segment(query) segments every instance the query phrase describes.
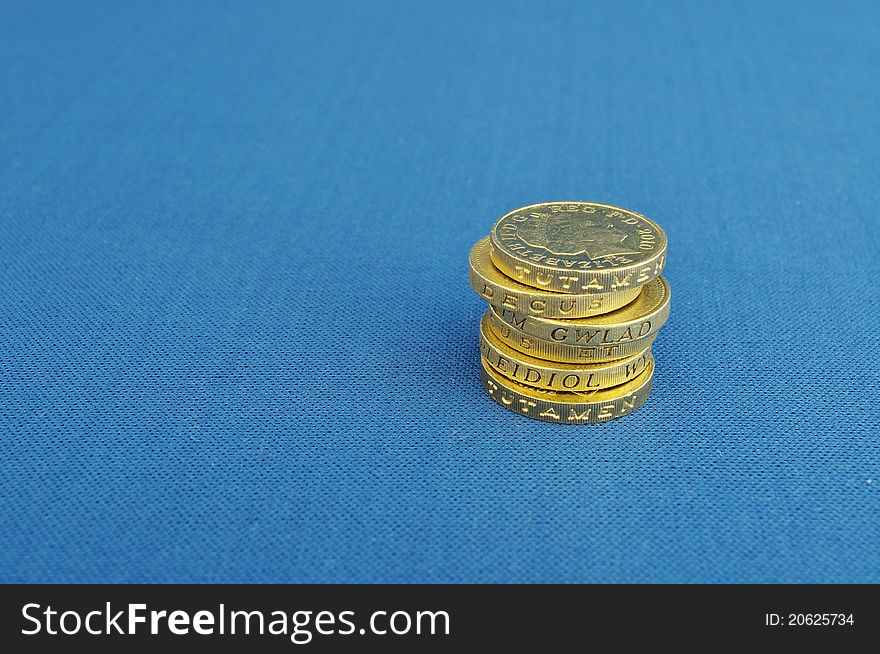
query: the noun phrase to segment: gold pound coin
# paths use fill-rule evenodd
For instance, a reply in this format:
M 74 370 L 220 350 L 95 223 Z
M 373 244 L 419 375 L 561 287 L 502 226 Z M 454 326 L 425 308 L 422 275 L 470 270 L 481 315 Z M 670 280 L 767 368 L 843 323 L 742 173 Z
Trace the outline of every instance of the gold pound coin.
M 641 287 L 628 288 L 618 292 L 601 294 L 570 294 L 542 291 L 518 282 L 504 274 L 493 264 L 490 255 L 491 246 L 489 236 L 478 242 L 472 249 L 469 258 L 469 275 L 471 286 L 484 299 L 499 306 L 524 314 L 558 318 L 579 318 L 597 315 L 615 310 L 634 300 L 641 291 Z
M 531 205 L 507 213 L 496 222 L 491 230 L 492 260 L 502 272 L 522 283 L 543 290 L 577 294 L 618 292 L 643 285 L 659 276 L 665 262 L 667 242 L 664 232 L 657 224 L 640 214 L 608 205 L 583 202 L 551 202 Z
M 586 346 L 605 346 L 625 343 L 645 338 L 657 332 L 667 319 L 670 311 L 670 288 L 662 276 L 646 284 L 637 298 L 631 303 L 610 313 L 579 319 L 553 319 L 519 313 L 506 307 L 493 304 L 496 315 L 504 321 L 526 334 L 545 341 L 569 345 Z
M 651 359 L 650 345 L 634 356 L 605 363 L 594 363 L 568 364 L 547 361 L 519 352 L 502 341 L 492 330 L 489 317 L 484 315 L 480 328 L 480 347 L 482 355 L 495 371 L 514 381 L 537 388 L 567 392 L 586 392 L 620 385 L 634 378 L 644 371 Z
M 504 407 L 516 413 L 544 421 L 566 424 L 578 424 L 602 422 L 628 414 L 643 404 L 651 391 L 654 369 L 653 358 L 649 361 L 645 370 L 635 378 L 621 385 L 612 388 L 585 392 L 561 392 L 531 388 L 508 379 L 496 371 L 481 356 L 481 378 L 484 386 L 491 398 Z
M 604 345 L 571 345 L 538 339 L 517 329 L 500 318 L 490 305 L 485 314 L 495 335 L 512 348 L 525 354 L 549 361 L 583 364 L 587 363 L 606 362 L 633 356 L 651 346 L 656 337 L 656 332 L 644 338 L 623 342 Z

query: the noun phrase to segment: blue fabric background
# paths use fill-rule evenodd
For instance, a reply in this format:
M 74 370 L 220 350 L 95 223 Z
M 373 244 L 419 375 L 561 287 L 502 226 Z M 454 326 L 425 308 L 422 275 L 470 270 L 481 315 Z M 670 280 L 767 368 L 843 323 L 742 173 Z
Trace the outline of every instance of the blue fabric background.
M 0 577 L 4 581 L 75 582 L 418 582 L 880 582 L 880 413 L 878 409 L 878 280 L 880 276 L 880 5 L 874 2 L 420 3 L 16 3 L 0 4 L 0 419 Z M 626 419 L 599 426 L 551 426 L 507 413 L 486 397 L 479 383 L 477 329 L 483 305 L 466 284 L 466 253 L 502 212 L 547 199 L 587 199 L 622 205 L 654 217 L 668 232 L 672 317 L 658 339 L 656 389 L 645 407 Z

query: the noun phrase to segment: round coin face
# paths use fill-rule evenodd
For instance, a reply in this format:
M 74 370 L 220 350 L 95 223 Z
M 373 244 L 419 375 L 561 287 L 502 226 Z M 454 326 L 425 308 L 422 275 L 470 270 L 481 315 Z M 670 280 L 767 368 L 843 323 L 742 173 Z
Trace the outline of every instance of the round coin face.
M 497 316 L 519 330 L 536 338 L 555 343 L 580 346 L 615 345 L 645 338 L 656 333 L 668 318 L 670 307 L 670 290 L 666 280 L 661 277 L 648 283 L 634 301 L 617 310 L 597 316 L 575 319 L 555 319 L 522 314 L 502 306 L 491 305 Z
M 492 399 L 508 410 L 535 419 L 564 424 L 577 424 L 602 422 L 629 414 L 645 402 L 650 393 L 653 381 L 654 364 L 652 359 L 641 374 L 624 384 L 611 388 L 586 392 L 561 392 L 532 388 L 508 379 L 498 372 L 481 357 L 481 378 L 485 389 Z
M 605 363 L 584 363 L 574 364 L 546 361 L 518 351 L 506 343 L 493 332 L 489 318 L 484 315 L 480 328 L 480 349 L 484 358 L 493 369 L 511 380 L 536 388 L 568 392 L 586 392 L 620 385 L 641 374 L 647 367 L 651 359 L 650 345 L 634 356 Z
M 610 293 L 640 286 L 659 276 L 665 262 L 667 243 L 665 234 L 657 224 L 640 214 L 608 205 L 584 202 L 551 202 L 530 205 L 505 214 L 494 225 L 490 234 L 493 262 L 502 272 L 526 285 L 550 291 L 579 294 Z
M 560 318 L 581 318 L 609 312 L 624 306 L 636 298 L 641 291 L 641 287 L 628 288 L 618 292 L 603 294 L 570 294 L 539 290 L 519 282 L 503 274 L 493 263 L 490 256 L 491 246 L 489 236 L 478 242 L 472 249 L 469 258 L 469 276 L 471 285 L 478 295 L 489 302 L 524 314 Z

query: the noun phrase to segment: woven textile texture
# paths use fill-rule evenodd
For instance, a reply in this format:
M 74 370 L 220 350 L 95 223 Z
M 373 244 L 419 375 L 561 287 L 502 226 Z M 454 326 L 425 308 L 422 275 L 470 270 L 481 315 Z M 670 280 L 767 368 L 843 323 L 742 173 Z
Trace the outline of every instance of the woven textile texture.
M 873 2 L 479 2 L 6 2 L 0 3 L 0 581 L 18 582 L 880 582 L 880 342 L 880 158 L 880 4 Z M 655 392 L 639 412 L 606 425 L 570 427 L 530 421 L 496 406 L 480 388 L 477 332 L 483 305 L 467 284 L 467 253 L 500 214 L 524 204 L 557 198 L 620 204 L 656 219 L 668 233 L 672 315 L 657 342 Z

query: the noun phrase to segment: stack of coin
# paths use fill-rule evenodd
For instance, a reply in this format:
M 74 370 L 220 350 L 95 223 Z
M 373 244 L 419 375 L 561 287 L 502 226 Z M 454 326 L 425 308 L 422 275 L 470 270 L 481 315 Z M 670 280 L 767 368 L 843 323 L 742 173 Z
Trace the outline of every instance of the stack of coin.
M 567 424 L 595 423 L 626 415 L 644 403 L 652 388 L 654 365 L 651 347 L 670 310 L 670 288 L 661 274 L 666 256 L 666 237 L 660 226 L 640 214 L 608 205 L 583 202 L 554 202 L 531 205 L 509 212 L 496 221 L 490 233 L 473 247 L 469 257 L 471 287 L 490 304 L 480 324 L 481 373 L 483 384 L 491 398 L 507 409 L 535 419 Z

